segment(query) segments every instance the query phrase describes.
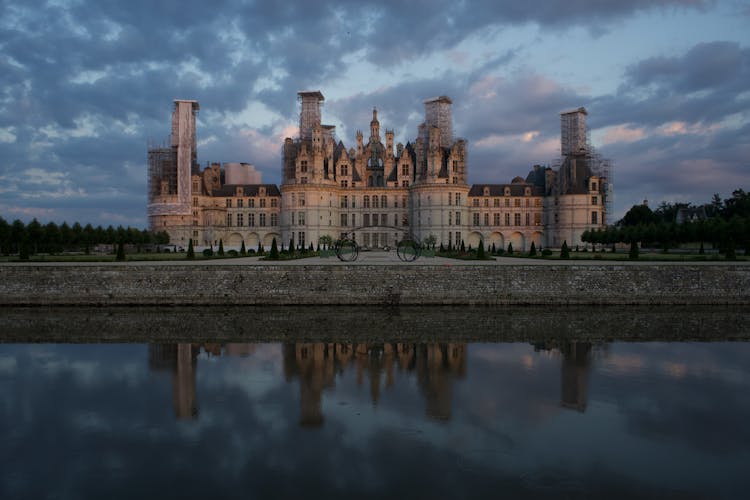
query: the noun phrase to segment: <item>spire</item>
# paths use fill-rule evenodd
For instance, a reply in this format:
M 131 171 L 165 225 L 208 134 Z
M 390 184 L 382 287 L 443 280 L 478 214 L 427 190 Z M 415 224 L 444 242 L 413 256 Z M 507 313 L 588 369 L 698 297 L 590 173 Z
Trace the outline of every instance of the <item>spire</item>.
M 380 142 L 379 129 L 379 122 L 377 118 L 377 109 L 373 107 L 373 118 L 370 124 L 371 131 L 370 142 Z

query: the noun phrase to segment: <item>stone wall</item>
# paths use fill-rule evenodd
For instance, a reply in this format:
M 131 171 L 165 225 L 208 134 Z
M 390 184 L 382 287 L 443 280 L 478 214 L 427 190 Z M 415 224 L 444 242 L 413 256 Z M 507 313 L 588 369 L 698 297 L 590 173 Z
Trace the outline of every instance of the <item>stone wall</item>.
M 452 266 L 354 265 L 350 266 L 302 265 L 126 265 L 93 266 L 59 265 L 21 265 L 0 267 L 0 305 L 357 305 L 544 305 L 713 304 L 746 305 L 750 298 L 750 265 L 586 265 Z

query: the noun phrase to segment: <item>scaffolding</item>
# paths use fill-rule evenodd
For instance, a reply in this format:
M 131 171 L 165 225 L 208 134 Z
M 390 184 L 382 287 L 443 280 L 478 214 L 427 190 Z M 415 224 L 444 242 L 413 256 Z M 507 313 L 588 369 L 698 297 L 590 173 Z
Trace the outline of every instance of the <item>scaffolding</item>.
M 451 107 L 452 102 L 448 96 L 441 96 L 425 100 L 425 124 L 427 128 L 427 135 L 430 127 L 437 127 L 440 132 L 440 142 L 442 147 L 450 147 L 453 142 Z M 427 143 L 428 135 L 422 138 Z
M 321 124 L 321 111 L 320 106 L 324 99 L 323 94 L 319 91 L 300 91 L 298 94 L 298 99 L 301 103 L 299 134 L 301 140 L 312 139 L 312 131 L 315 126 Z
M 590 143 L 586 121 L 587 111 L 583 106 L 575 110 L 560 113 L 561 123 L 561 155 L 564 157 L 570 154 L 578 154 L 587 150 Z
M 170 195 L 177 195 L 178 183 L 177 158 L 175 148 L 165 145 L 156 146 L 149 143 L 148 152 L 148 189 L 149 201 L 159 196 Z

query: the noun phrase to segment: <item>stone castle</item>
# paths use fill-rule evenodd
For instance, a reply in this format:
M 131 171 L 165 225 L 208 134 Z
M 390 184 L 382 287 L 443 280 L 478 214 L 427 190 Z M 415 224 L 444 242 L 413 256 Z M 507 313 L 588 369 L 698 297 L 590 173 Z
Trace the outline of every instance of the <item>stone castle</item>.
M 413 142 L 394 144 L 394 130 L 385 129 L 383 142 L 377 110 L 373 109 L 367 141 L 361 131 L 356 134 L 356 146 L 348 148 L 335 138 L 335 127 L 321 123 L 321 105 L 325 99 L 320 91 L 298 92 L 301 107 L 298 137 L 284 139 L 281 186 L 263 183 L 252 165 L 241 163 L 211 164 L 202 169 L 197 160 L 195 116 L 200 107 L 196 101 L 176 100 L 172 118 L 171 144 L 148 151 L 148 216 L 150 229 L 169 232 L 171 242 L 185 248 L 191 238 L 196 248 L 216 246 L 221 239 L 226 247 L 269 248 L 273 239 L 286 246 L 291 241 L 299 247 L 348 236 L 365 248 L 392 248 L 407 236 L 446 247 L 492 245 L 502 249 L 512 243 L 514 250 L 528 250 L 533 242 L 537 248 L 580 245 L 584 230 L 604 227 L 607 221 L 607 202 L 612 192 L 608 179 L 608 163 L 593 152 L 587 140 L 586 110 L 581 108 L 561 114 L 561 158 L 556 168 L 536 166 L 525 177 L 516 177 L 508 184 L 468 184 L 467 141 L 453 136 L 450 98 L 442 96 L 425 100 L 425 118 Z

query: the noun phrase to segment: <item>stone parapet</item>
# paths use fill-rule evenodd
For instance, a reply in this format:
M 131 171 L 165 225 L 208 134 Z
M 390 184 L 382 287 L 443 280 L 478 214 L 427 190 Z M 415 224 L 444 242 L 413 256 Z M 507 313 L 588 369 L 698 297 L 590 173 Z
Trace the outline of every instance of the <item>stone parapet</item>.
M 750 266 L 710 265 L 573 265 L 463 266 L 345 265 L 161 265 L 29 265 L 0 267 L 0 305 L 138 306 L 143 305 L 355 305 L 629 305 L 746 305 L 750 296 Z

